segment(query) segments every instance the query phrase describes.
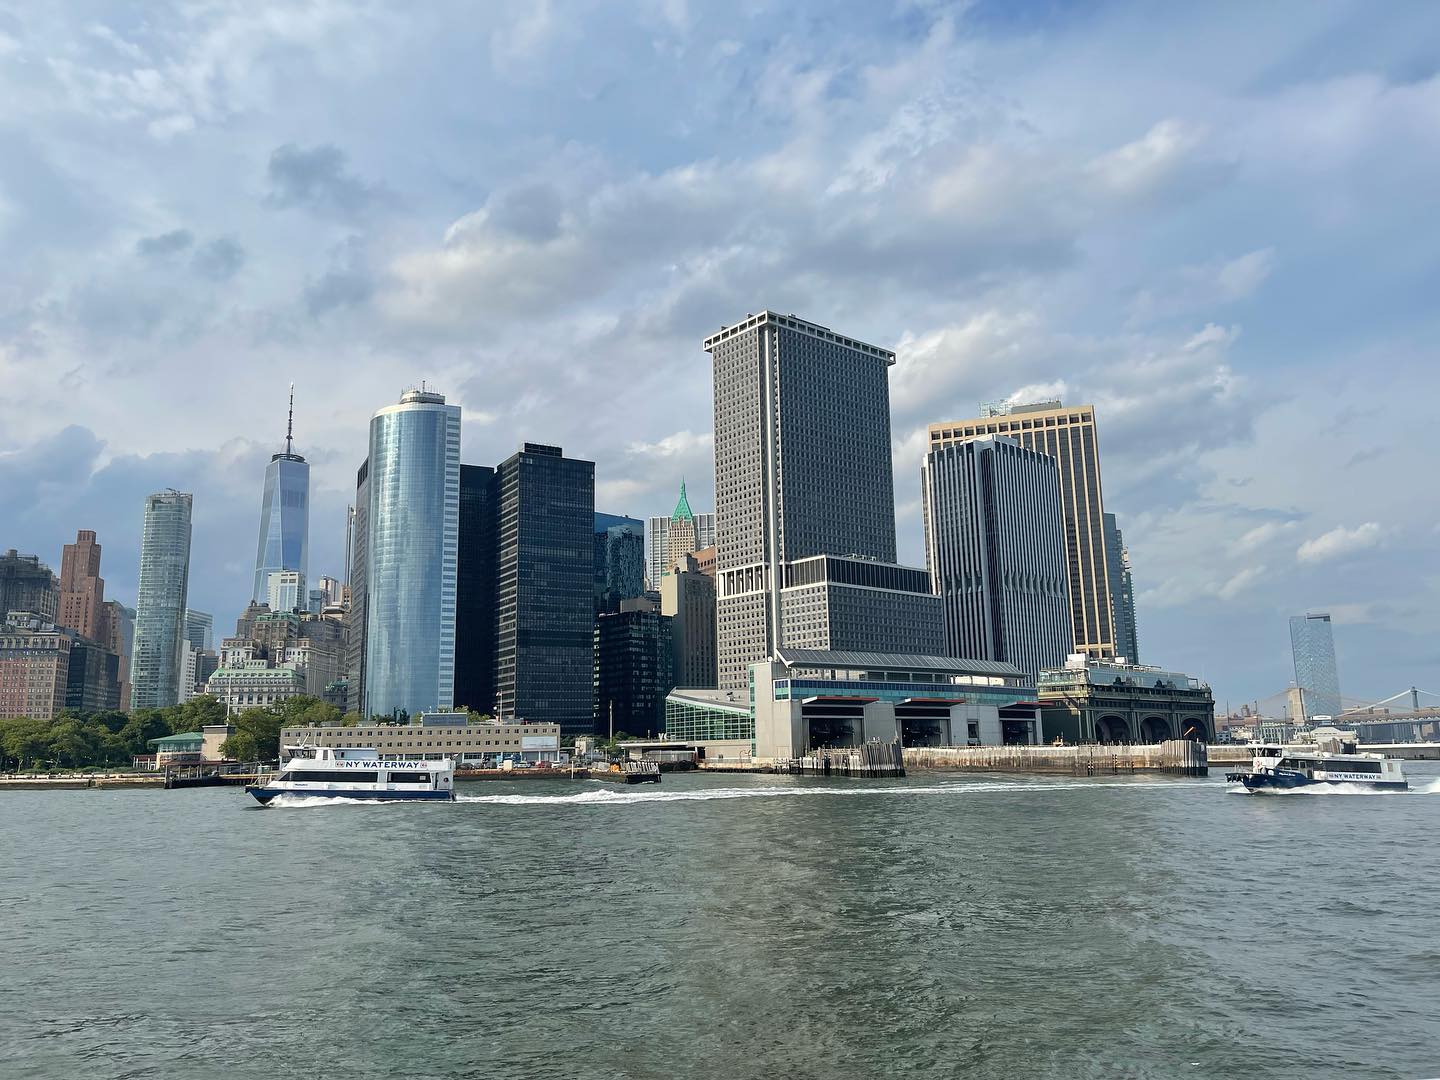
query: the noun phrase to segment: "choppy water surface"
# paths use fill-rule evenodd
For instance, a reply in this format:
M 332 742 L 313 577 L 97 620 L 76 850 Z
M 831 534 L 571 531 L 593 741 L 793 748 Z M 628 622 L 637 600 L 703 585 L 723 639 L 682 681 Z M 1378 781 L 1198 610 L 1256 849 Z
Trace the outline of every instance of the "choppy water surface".
M 462 801 L 448 805 L 301 804 L 259 810 L 239 791 L 0 793 L 0 1074 L 21 1077 L 874 1077 L 882 1075 L 1008 1077 L 1440 1077 L 1440 771 L 1414 764 L 1415 794 L 1250 796 L 1227 793 L 1223 781 L 925 776 L 882 782 L 669 774 L 658 790 L 539 780 L 461 785 Z

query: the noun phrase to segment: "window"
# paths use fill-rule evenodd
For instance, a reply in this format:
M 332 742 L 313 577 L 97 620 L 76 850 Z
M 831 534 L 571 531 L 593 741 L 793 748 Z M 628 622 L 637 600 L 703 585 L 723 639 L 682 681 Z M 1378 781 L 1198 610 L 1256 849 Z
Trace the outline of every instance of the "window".
M 429 784 L 431 780 L 431 772 L 407 772 L 393 771 L 388 773 L 387 780 L 391 783 L 420 784 Z
M 372 784 L 377 782 L 378 774 L 373 771 L 330 771 L 292 771 L 284 774 L 283 779 L 302 782 L 319 782 L 324 783 L 341 781 Z

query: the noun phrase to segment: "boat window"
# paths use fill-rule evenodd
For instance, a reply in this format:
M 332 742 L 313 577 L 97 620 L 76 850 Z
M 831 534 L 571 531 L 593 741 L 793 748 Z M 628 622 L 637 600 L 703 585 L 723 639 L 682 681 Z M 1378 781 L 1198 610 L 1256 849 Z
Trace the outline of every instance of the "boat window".
M 286 773 L 283 779 L 304 782 L 343 782 L 361 784 L 375 784 L 379 775 L 373 771 L 297 771 Z
M 429 783 L 431 775 L 429 772 L 407 772 L 393 771 L 388 773 L 388 783 Z
M 1324 768 L 1329 772 L 1345 772 L 1367 774 L 1378 774 L 1382 772 L 1381 763 L 1373 761 L 1341 762 L 1333 761 L 1324 763 Z

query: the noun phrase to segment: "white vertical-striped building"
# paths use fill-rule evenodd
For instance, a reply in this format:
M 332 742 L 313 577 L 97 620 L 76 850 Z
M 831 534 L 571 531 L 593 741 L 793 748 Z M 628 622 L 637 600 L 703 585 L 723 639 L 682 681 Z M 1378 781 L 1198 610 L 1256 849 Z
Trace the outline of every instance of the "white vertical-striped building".
M 947 649 L 950 655 L 1008 662 L 1033 676 L 1042 669 L 1061 666 L 1074 650 L 1065 528 L 1058 468 L 1053 458 L 1004 437 L 983 437 L 930 450 L 921 468 L 927 565 L 933 586 L 943 603 Z

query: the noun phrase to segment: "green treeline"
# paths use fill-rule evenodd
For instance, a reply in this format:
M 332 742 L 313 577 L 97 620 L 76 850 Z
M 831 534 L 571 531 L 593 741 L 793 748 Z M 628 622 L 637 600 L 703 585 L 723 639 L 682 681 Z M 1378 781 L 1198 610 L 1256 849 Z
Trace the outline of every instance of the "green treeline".
M 98 712 L 62 712 L 52 720 L 0 719 L 0 771 L 129 767 L 136 756 L 151 752 L 148 741 L 170 735 L 199 731 L 206 725 L 226 723 L 225 706 L 213 697 L 202 696 L 178 705 L 124 713 L 117 710 Z M 237 730 L 222 747 L 226 756 L 243 761 L 276 759 L 279 751 L 279 733 L 282 727 L 340 721 L 340 710 L 315 698 L 300 696 L 273 707 L 249 709 L 229 719 Z

